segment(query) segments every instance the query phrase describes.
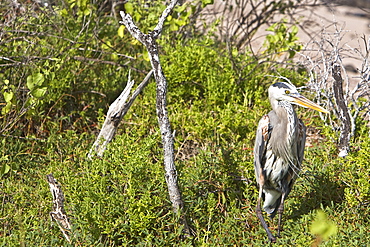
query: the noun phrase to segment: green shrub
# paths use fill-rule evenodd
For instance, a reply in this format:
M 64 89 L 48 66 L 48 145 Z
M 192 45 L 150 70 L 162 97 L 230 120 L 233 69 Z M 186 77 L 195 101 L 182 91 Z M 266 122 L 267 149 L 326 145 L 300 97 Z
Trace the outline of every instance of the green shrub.
M 5 59 L 0 61 L 6 69 L 0 76 L 0 86 L 6 106 L 2 110 L 1 130 L 9 124 L 13 122 L 13 128 L 5 128 L 9 134 L 23 136 L 30 135 L 47 136 L 53 122 L 59 122 L 60 130 L 68 128 L 85 129 L 91 127 L 96 120 L 96 109 L 103 108 L 112 102 L 126 84 L 128 72 L 128 66 L 129 62 L 135 63 L 135 59 L 125 55 L 133 50 L 128 46 L 123 44 L 132 38 L 120 38 L 117 33 L 118 23 L 114 18 L 97 13 L 91 5 L 78 6 L 82 12 L 73 13 L 73 3 L 62 9 L 55 7 L 54 11 L 27 9 L 22 18 L 16 18 L 8 25 L 3 25 L 4 40 L 0 45 L 1 50 L 11 62 Z M 145 69 L 141 64 L 137 63 L 137 70 Z

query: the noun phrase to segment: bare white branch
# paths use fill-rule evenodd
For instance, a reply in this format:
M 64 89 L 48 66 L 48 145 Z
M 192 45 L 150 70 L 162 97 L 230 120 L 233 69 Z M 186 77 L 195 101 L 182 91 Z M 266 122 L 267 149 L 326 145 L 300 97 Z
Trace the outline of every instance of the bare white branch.
M 172 0 L 170 3 L 162 13 L 160 18 L 159 19 L 158 23 L 154 29 L 153 32 L 153 38 L 158 39 L 162 31 L 163 27 L 163 25 L 168 16 L 172 11 L 176 4 L 177 4 L 178 0 Z
M 145 36 L 135 24 L 131 16 L 122 11 L 120 11 L 120 14 L 122 18 L 122 21 L 120 21 L 120 24 L 123 24 L 128 30 L 132 36 L 142 43 L 145 41 L 144 36 Z
M 334 23 L 331 27 L 336 29 L 331 32 L 324 28 L 315 40 L 307 46 L 307 50 L 300 53 L 303 59 L 304 66 L 309 69 L 310 77 L 309 87 L 315 92 L 316 100 L 322 105 L 327 105 L 335 115 L 336 119 L 328 115 L 330 124 L 334 130 L 339 130 L 338 142 L 339 156 L 343 157 L 349 153 L 350 139 L 355 134 L 356 128 L 356 120 L 359 116 L 368 114 L 370 105 L 369 99 L 370 93 L 370 83 L 365 72 L 369 65 L 369 48 L 365 38 L 363 38 L 365 45 L 365 52 L 361 48 L 360 43 L 358 48 L 353 48 L 346 44 L 343 44 L 343 37 L 347 32 Z M 356 68 L 361 76 L 350 76 L 343 61 L 348 58 L 355 58 L 363 62 L 362 68 Z M 322 119 L 325 116 L 321 115 Z
M 127 100 L 130 94 L 134 81 L 130 79 L 130 73 L 127 84 L 125 88 L 120 95 L 111 105 L 107 113 L 107 116 L 100 132 L 97 138 L 89 152 L 88 156 L 91 160 L 95 153 L 101 158 L 108 145 L 114 137 L 117 130 L 119 124 L 122 119 L 126 114 L 136 98 L 139 94 L 145 87 L 148 83 L 153 71 L 150 71 L 136 89 L 128 101 Z
M 172 0 L 162 14 L 154 30 L 148 34 L 143 34 L 134 23 L 130 15 L 121 11 L 120 14 L 122 18 L 122 22 L 133 36 L 143 44 L 147 49 L 157 85 L 156 94 L 156 109 L 158 122 L 162 138 L 164 158 L 165 177 L 167 184 L 170 200 L 172 202 L 172 206 L 175 213 L 181 212 L 184 206 L 178 184 L 178 178 L 174 160 L 174 138 L 172 134 L 167 108 L 167 81 L 161 66 L 159 57 L 158 48 L 156 41 L 162 31 L 163 25 L 165 20 L 173 9 L 177 2 L 177 0 Z M 181 214 L 181 219 L 184 226 L 184 231 L 186 235 L 190 235 L 190 230 L 187 223 L 185 215 Z
M 53 199 L 53 209 L 50 213 L 51 218 L 57 223 L 61 231 L 68 242 L 71 243 L 70 235 L 71 227 L 68 217 L 65 212 L 64 205 L 64 195 L 60 186 L 57 181 L 53 176 L 54 175 L 50 174 L 46 176 L 50 187 L 50 191 L 52 195 Z

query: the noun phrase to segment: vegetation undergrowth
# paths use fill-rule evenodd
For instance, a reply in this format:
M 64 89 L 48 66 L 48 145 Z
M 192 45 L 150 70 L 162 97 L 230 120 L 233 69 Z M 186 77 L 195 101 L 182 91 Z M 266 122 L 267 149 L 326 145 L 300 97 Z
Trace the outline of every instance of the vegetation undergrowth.
M 134 42 L 110 16 L 94 16 L 92 6 L 57 11 L 54 18 L 66 18 L 67 35 L 64 40 L 53 36 L 32 36 L 39 47 L 26 39 L 12 40 L 19 49 L 26 49 L 24 41 L 42 57 L 50 56 L 48 46 L 57 58 L 36 60 L 24 67 L 15 67 L 1 73 L 2 101 L 2 107 L 8 105 L 3 92 L 13 91 L 11 108 L 2 111 L 2 139 L 0 143 L 0 240 L 1 246 L 221 246 L 261 246 L 267 243 L 265 233 L 255 215 L 257 193 L 253 164 L 253 148 L 255 132 L 259 118 L 270 110 L 266 88 L 280 76 L 288 77 L 295 85 L 302 85 L 306 75 L 304 70 L 260 60 L 248 52 L 227 51 L 226 45 L 214 41 L 211 35 L 188 38 L 165 36 L 161 39 L 161 61 L 169 84 L 168 98 L 170 118 L 175 137 L 175 154 L 180 187 L 185 205 L 184 209 L 195 237 L 184 239 L 177 215 L 173 215 L 163 171 L 161 141 L 155 113 L 155 85 L 153 81 L 145 88 L 121 123 L 118 134 L 101 159 L 88 160 L 87 154 L 95 138 L 98 126 L 102 124 L 107 107 L 124 87 L 129 68 L 117 65 L 123 63 L 117 56 L 137 54 L 129 66 L 135 69 L 132 76 L 140 79 L 149 67 L 141 58 L 145 56 Z M 309 133 L 303 169 L 286 204 L 282 236 L 277 241 L 276 246 L 366 246 L 370 241 L 368 212 L 370 203 L 369 166 L 370 143 L 368 137 L 369 128 L 361 122 L 353 146 L 353 152 L 345 159 L 336 158 L 336 133 L 318 117 L 318 113 L 304 109 L 297 109 L 299 115 L 308 127 Z M 52 199 L 45 176 L 51 172 L 58 181 L 66 197 L 65 208 L 73 227 L 71 245 L 66 241 L 55 223 L 50 220 Z M 34 32 L 47 33 L 45 17 L 27 19 L 27 24 L 40 28 Z M 1 49 L 16 56 L 26 50 L 14 50 L 1 44 Z M 118 64 L 97 63 L 97 61 L 113 61 Z M 17 27 L 28 31 L 27 26 L 20 23 Z M 284 47 L 266 49 L 282 51 Z M 58 57 L 57 53 L 69 50 Z M 9 122 L 14 127 L 6 129 Z M 273 228 L 277 222 L 270 221 Z

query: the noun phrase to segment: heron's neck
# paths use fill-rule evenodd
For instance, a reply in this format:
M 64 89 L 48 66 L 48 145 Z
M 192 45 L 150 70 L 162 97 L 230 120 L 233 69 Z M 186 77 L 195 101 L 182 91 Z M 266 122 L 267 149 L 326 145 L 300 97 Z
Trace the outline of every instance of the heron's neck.
M 281 101 L 277 102 L 277 109 L 275 109 L 275 111 L 279 119 L 281 124 L 285 127 L 286 126 L 285 130 L 287 134 L 289 134 L 293 135 L 296 128 L 295 127 L 297 123 L 297 117 L 293 107 L 290 102 L 284 101 Z
M 275 154 L 279 154 L 281 158 L 287 162 L 286 164 L 293 162 L 291 159 L 292 155 L 292 151 L 291 147 L 296 144 L 294 144 L 296 133 L 298 121 L 292 105 L 288 102 L 284 101 L 278 101 L 273 109 L 276 115 L 276 123 L 271 134 L 271 139 L 270 144 Z

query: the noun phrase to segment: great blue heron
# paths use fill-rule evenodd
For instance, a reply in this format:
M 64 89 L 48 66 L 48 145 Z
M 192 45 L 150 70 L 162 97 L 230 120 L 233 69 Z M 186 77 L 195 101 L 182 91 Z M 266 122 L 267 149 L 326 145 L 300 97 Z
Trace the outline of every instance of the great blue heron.
M 263 217 L 261 209 L 261 198 L 264 199 L 263 209 L 270 215 L 271 219 L 278 213 L 278 236 L 280 235 L 282 214 L 284 209 L 284 201 L 289 194 L 300 170 L 304 152 L 306 136 L 306 128 L 302 121 L 298 119 L 292 104 L 310 108 L 324 113 L 328 113 L 328 111 L 299 94 L 295 86 L 285 82 L 276 82 L 268 88 L 269 99 L 272 109 L 268 114 L 263 116 L 259 122 L 257 130 L 254 151 L 254 159 L 255 173 L 259 189 L 256 213 L 271 242 L 275 242 L 276 238 L 272 234 L 267 225 Z

